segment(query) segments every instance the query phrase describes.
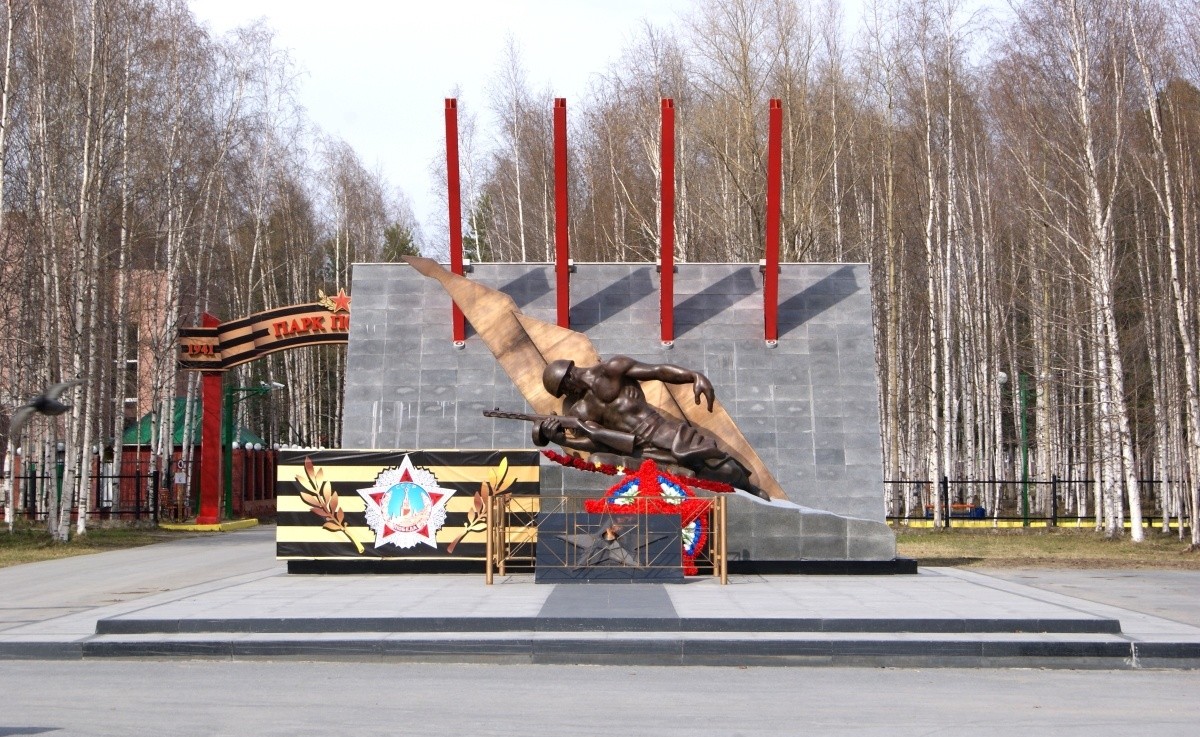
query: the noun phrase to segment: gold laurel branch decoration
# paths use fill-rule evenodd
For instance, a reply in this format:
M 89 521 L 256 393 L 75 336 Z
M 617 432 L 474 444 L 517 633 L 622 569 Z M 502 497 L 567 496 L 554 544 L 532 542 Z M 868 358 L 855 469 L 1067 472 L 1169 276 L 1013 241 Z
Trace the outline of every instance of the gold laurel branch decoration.
M 344 521 L 344 512 L 340 507 L 338 494 L 330 488 L 329 482 L 324 479 L 323 469 L 315 468 L 310 457 L 306 456 L 304 464 L 305 468 L 305 476 L 295 476 L 295 483 L 300 487 L 299 496 L 309 508 L 311 512 L 325 520 L 322 526 L 325 530 L 343 533 L 354 545 L 359 555 L 364 552 L 363 545 L 352 536 Z
M 458 544 L 469 534 L 473 532 L 484 532 L 487 528 L 487 500 L 493 496 L 509 493 L 509 488 L 516 479 L 508 477 L 508 458 L 503 457 L 497 467 L 490 469 L 488 480 L 482 482 L 479 491 L 475 492 L 472 509 L 468 513 L 468 519 L 464 524 L 465 530 L 447 546 L 447 553 L 452 554 Z
M 323 290 L 319 289 L 317 290 L 318 300 L 318 304 L 332 312 L 335 311 L 335 305 L 332 299 L 325 294 Z

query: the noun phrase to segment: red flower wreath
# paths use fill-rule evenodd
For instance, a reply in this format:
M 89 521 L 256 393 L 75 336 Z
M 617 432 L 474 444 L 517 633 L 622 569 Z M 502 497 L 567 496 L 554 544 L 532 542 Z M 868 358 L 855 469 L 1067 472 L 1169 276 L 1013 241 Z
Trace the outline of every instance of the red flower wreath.
M 646 460 L 636 472 L 626 473 L 620 481 L 609 489 L 605 498 L 585 500 L 584 507 L 590 513 L 633 514 L 680 514 L 683 537 L 683 564 L 685 575 L 696 575 L 698 571 L 695 561 L 696 556 L 705 547 L 708 537 L 707 513 L 712 507 L 712 499 L 699 499 L 687 485 L 692 479 L 686 481 L 658 469 L 653 461 Z
M 628 474 L 637 472 L 639 468 L 626 469 L 611 465 L 587 461 L 579 457 L 561 454 L 547 448 L 541 452 L 547 458 L 561 465 L 585 471 L 602 473 L 607 475 Z M 735 489 L 728 483 L 691 477 L 684 480 L 664 472 L 660 472 L 689 488 L 694 487 L 717 493 L 732 493 Z M 644 468 L 646 464 L 654 465 L 652 461 L 645 461 L 642 466 Z

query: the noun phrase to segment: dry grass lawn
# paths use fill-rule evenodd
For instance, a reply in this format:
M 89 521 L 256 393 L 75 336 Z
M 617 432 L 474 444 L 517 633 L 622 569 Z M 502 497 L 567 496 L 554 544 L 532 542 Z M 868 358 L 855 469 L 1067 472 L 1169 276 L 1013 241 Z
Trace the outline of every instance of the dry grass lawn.
M 91 529 L 83 536 L 74 537 L 66 543 L 59 543 L 52 540 L 44 528 L 19 527 L 11 533 L 0 526 L 0 568 L 20 564 L 95 553 L 110 550 L 139 546 L 195 534 L 206 534 L 171 531 L 154 528 L 103 528 Z
M 938 531 L 927 528 L 906 529 L 896 526 L 898 555 L 915 559 L 924 566 L 985 567 L 1126 568 L 1200 569 L 1200 552 L 1188 551 L 1188 540 L 1181 541 L 1176 533 L 1164 535 L 1158 530 L 1147 531 L 1143 543 L 1133 543 L 1127 535 L 1118 539 L 1110 539 L 1090 529 L 1043 528 L 1021 529 L 955 529 Z

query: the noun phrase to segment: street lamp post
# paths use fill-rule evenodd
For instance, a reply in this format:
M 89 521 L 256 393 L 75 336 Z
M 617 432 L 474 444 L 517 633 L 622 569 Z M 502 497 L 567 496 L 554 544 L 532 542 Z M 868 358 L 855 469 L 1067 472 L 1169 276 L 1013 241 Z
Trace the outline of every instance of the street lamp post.
M 1021 414 L 1020 431 L 1022 458 L 1022 509 L 1023 527 L 1029 527 L 1029 473 L 1027 417 L 1028 394 L 1029 390 L 1026 381 L 1026 375 L 1018 372 L 1018 382 L 1019 402 Z
M 1017 391 L 1020 417 L 1018 427 L 1021 453 L 1022 475 L 1022 485 L 1021 498 L 1023 527 L 1029 527 L 1029 478 L 1028 455 L 1027 413 L 1028 389 L 1026 382 L 1026 376 L 1018 371 Z M 1002 385 L 1007 382 L 1007 374 L 1001 370 L 997 378 L 998 383 Z
M 273 391 L 285 388 L 284 384 L 273 381 L 269 383 L 261 382 L 257 385 L 246 387 L 231 385 L 224 388 L 223 403 L 222 447 L 224 455 L 223 465 L 224 509 L 224 517 L 231 518 L 233 514 L 232 471 L 232 456 L 235 429 L 234 409 L 237 404 L 252 396 L 263 396 Z

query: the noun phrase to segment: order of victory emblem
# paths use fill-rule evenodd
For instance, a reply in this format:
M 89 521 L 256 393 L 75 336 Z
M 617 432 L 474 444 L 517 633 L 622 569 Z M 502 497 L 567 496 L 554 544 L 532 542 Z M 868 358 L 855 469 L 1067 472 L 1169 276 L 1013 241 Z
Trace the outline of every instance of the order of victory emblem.
M 413 466 L 407 454 L 398 468 L 386 469 L 379 474 L 373 487 L 356 490 L 366 503 L 366 522 L 376 535 L 375 547 L 380 548 L 388 543 L 401 548 L 410 548 L 421 543 L 437 548 L 436 534 L 446 521 L 446 503 L 456 490 L 440 487 L 434 474 L 426 469 Z

